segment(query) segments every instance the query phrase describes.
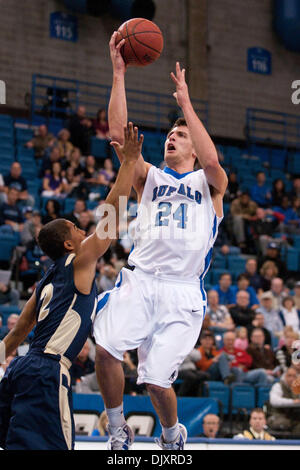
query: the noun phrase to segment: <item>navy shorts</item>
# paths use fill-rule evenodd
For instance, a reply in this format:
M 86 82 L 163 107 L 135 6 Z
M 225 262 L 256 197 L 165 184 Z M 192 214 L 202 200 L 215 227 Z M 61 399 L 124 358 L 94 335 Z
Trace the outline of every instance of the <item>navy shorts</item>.
M 69 450 L 74 448 L 75 435 L 72 408 L 72 392 L 69 373 L 68 369 L 59 356 L 51 355 L 40 352 L 29 352 L 26 356 L 14 358 L 0 383 L 0 447 L 9 450 Z

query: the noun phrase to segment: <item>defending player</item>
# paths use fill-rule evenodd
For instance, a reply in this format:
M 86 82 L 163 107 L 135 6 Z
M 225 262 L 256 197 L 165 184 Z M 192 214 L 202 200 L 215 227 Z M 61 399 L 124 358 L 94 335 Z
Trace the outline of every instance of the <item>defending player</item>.
M 41 229 L 38 239 L 41 248 L 54 262 L 38 285 L 34 293 L 25 306 L 16 326 L 0 343 L 0 356 L 5 352 L 8 357 L 27 336 L 35 324 L 36 326 L 34 338 L 26 355 L 13 360 L 0 384 L 0 447 L 11 450 L 66 450 L 74 448 L 74 426 L 72 412 L 71 389 L 69 367 L 82 348 L 90 332 L 97 302 L 97 293 L 94 279 L 97 261 L 108 248 L 114 232 L 108 224 L 116 225 L 116 219 L 112 220 L 105 216 L 98 223 L 95 233 L 86 238 L 84 231 L 65 219 L 58 219 L 47 224 Z M 119 200 L 120 196 L 128 197 L 131 190 L 136 163 L 141 150 L 143 136 L 138 137 L 138 130 L 130 123 L 124 130 L 124 144 L 112 143 L 122 155 L 123 161 L 118 174 L 117 179 L 106 200 L 107 207 L 118 219 Z
M 184 70 L 176 63 L 176 74 L 170 74 L 176 86 L 175 97 L 184 114 L 184 120 L 179 120 L 169 132 L 165 144 L 165 156 L 166 168 L 161 170 L 144 161 L 141 154 L 136 166 L 134 186 L 138 196 L 139 205 L 134 246 L 128 260 L 128 267 L 121 270 L 122 282 L 110 292 L 100 296 L 94 326 L 94 334 L 97 345 L 96 370 L 109 421 L 109 449 L 128 449 L 133 441 L 133 433 L 125 421 L 123 413 L 123 400 L 124 378 L 121 363 L 124 351 L 138 348 L 138 384 L 145 383 L 162 426 L 162 434 L 158 444 L 165 449 L 183 449 L 187 434 L 185 427 L 178 422 L 176 397 L 172 385 L 176 378 L 179 365 L 194 346 L 199 335 L 206 307 L 206 296 L 203 285 L 203 280 L 209 266 L 219 223 L 223 216 L 222 200 L 227 186 L 227 176 L 219 164 L 215 146 L 196 114 L 190 101 Z M 113 83 L 109 108 L 109 128 L 113 139 L 122 143 L 122 127 L 127 118 L 125 83 L 125 65 L 120 52 L 122 41 L 116 46 L 116 32 L 110 40 L 110 50 L 113 67 Z M 202 170 L 194 171 L 196 157 L 201 165 Z M 122 155 L 117 154 L 122 162 Z

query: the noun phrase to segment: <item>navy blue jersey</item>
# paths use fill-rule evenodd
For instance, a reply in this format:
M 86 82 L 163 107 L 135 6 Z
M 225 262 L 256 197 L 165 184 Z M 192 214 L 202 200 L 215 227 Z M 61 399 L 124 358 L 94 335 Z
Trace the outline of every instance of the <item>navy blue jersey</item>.
M 37 286 L 36 291 L 37 306 L 36 313 L 37 322 L 34 337 L 30 349 L 42 351 L 46 353 L 65 356 L 72 362 L 81 350 L 91 330 L 93 320 L 97 303 L 97 293 L 95 281 L 93 283 L 90 294 L 84 295 L 77 290 L 74 283 L 74 277 L 73 262 L 76 254 L 70 254 L 59 258 L 49 269 Z

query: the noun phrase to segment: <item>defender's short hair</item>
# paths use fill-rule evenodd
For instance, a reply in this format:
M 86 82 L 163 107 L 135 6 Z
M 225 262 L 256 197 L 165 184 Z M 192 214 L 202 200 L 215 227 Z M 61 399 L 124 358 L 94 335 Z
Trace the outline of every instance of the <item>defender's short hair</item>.
M 64 246 L 64 242 L 70 238 L 70 228 L 68 224 L 66 219 L 59 218 L 61 219 L 56 219 L 46 224 L 40 231 L 38 237 L 38 243 L 43 252 L 53 260 L 56 260 L 64 255 L 66 251 Z

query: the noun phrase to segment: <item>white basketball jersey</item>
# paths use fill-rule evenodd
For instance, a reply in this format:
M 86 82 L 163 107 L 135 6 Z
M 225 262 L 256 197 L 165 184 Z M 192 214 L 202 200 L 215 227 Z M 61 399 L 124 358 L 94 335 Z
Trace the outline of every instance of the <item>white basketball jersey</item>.
M 170 278 L 176 278 L 194 281 L 203 279 L 209 267 L 212 254 L 212 248 L 217 236 L 218 226 L 222 219 L 216 216 L 207 181 L 203 170 L 180 174 L 167 167 L 163 171 L 153 166 L 149 169 L 140 205 L 138 209 L 133 248 L 128 259 L 129 265 L 133 265 L 146 272 Z

